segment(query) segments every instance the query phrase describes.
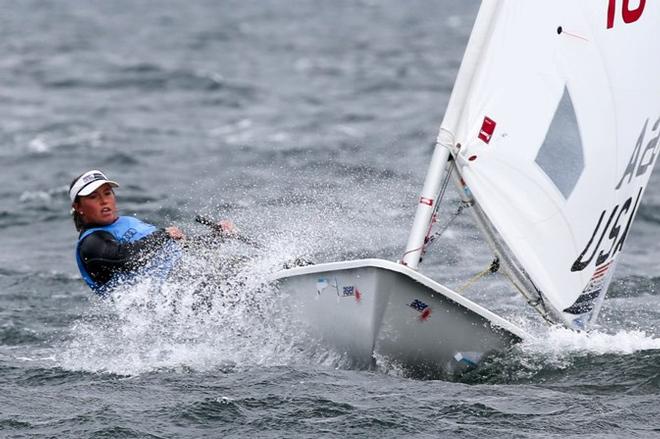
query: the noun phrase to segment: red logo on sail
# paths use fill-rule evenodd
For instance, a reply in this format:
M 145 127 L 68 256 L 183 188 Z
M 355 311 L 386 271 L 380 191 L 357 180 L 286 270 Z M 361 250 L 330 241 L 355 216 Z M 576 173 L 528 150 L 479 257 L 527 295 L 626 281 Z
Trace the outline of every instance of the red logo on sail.
M 483 141 L 487 144 L 489 143 L 491 139 L 496 126 L 496 122 L 488 117 L 486 116 L 483 121 L 482 126 L 479 133 L 479 139 Z

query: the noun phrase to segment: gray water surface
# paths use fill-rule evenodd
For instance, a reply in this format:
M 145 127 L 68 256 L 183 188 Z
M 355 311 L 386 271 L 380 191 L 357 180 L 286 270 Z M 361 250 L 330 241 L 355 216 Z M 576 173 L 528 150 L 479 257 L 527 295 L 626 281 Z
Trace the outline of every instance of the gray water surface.
M 341 354 L 308 341 L 278 311 L 276 290 L 264 283 L 267 275 L 298 255 L 319 262 L 359 257 L 400 258 L 436 135 L 478 6 L 477 1 L 210 1 L 16 2 L 0 0 L 0 164 L 0 437 L 17 438 L 421 437 L 583 438 L 660 437 L 660 354 L 658 288 L 660 281 L 660 179 L 653 177 L 628 240 L 600 320 L 602 328 L 589 336 L 559 329 L 548 330 L 503 279 L 496 276 L 468 290 L 467 295 L 539 336 L 467 375 L 451 380 L 415 380 L 381 358 L 373 371 L 347 370 Z M 73 256 L 77 236 L 68 214 L 67 187 L 73 177 L 90 168 L 100 168 L 122 184 L 116 193 L 123 214 L 135 214 L 160 226 L 177 224 L 191 236 L 207 232 L 192 220 L 197 213 L 233 220 L 242 232 L 261 243 L 258 249 L 232 242 L 219 248 L 190 251 L 183 274 L 154 297 L 146 287 L 125 288 L 111 302 L 94 299 L 78 275 Z M 467 216 L 462 216 L 426 257 L 421 271 L 455 288 L 488 265 L 490 257 Z M 219 280 L 211 309 L 191 311 L 196 283 L 210 272 Z M 221 262 L 240 256 L 250 261 L 228 271 Z M 445 219 L 458 205 L 451 194 Z

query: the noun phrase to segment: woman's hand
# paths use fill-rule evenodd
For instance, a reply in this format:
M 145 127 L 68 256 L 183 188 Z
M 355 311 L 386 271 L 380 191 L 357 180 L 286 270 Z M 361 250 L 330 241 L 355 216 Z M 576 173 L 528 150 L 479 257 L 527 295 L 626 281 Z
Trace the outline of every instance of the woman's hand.
M 216 228 L 222 233 L 229 235 L 234 235 L 238 233 L 238 231 L 234 224 L 229 220 L 222 220 L 216 224 Z
M 170 227 L 165 228 L 166 233 L 173 239 L 178 240 L 185 239 L 185 235 L 184 234 L 178 227 L 174 226 L 170 226 Z

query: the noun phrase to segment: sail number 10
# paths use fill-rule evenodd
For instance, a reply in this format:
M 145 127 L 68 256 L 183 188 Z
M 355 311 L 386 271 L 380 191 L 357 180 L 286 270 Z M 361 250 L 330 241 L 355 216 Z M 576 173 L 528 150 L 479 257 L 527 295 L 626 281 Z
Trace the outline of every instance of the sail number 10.
M 637 0 L 638 6 L 632 9 L 630 7 L 631 0 L 623 0 L 621 8 L 621 13 L 623 21 L 628 24 L 637 21 L 644 11 L 646 0 Z M 617 3 L 620 3 L 620 0 L 609 0 L 607 19 L 607 29 L 614 27 L 614 22 L 617 11 Z

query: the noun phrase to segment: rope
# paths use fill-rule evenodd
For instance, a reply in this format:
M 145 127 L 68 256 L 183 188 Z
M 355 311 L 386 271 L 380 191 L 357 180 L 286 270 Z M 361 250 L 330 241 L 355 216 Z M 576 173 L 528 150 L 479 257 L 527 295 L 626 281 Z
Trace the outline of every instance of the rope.
M 439 194 L 437 203 L 434 210 L 434 214 L 436 213 L 439 206 L 444 197 L 450 178 L 455 166 L 453 161 L 449 162 L 449 167 L 444 178 Z
M 431 242 L 440 235 L 437 232 L 431 236 L 431 231 L 434 225 L 437 221 L 437 211 L 444 197 L 454 166 L 454 162 L 452 160 L 442 182 L 441 187 L 436 198 L 435 206 L 432 213 L 427 232 L 422 245 L 419 247 L 404 252 L 402 258 L 411 253 L 421 250 L 420 258 L 420 262 Z M 443 233 L 459 213 L 463 209 L 460 209 L 443 229 Z
M 433 240 L 439 236 L 435 236 L 437 232 L 431 235 L 431 231 L 437 220 L 437 211 L 444 197 L 450 179 L 455 166 L 453 161 L 451 161 L 442 183 L 432 215 L 432 218 L 421 248 L 420 261 L 426 252 L 428 247 L 433 241 Z M 460 210 L 441 231 L 444 232 L 451 223 L 460 212 Z
M 490 273 L 494 273 L 498 271 L 500 266 L 499 258 L 496 257 L 489 265 L 487 268 L 480 272 L 475 275 L 467 281 L 460 287 L 455 291 L 462 295 L 466 289 L 473 285 L 476 282 L 486 275 Z
M 406 251 L 403 255 L 404 257 L 408 254 L 420 250 L 422 250 L 420 258 L 425 254 L 429 246 L 447 230 L 458 216 L 459 216 L 466 207 L 471 207 L 471 204 L 467 202 L 461 201 L 461 203 L 457 209 L 457 210 L 443 227 L 443 228 L 436 232 L 430 235 L 430 232 L 432 227 L 436 221 L 436 216 L 434 213 L 429 228 L 429 230 L 422 246 L 417 248 Z
M 555 320 L 551 319 L 545 307 L 544 301 L 543 297 L 532 281 L 532 285 L 537 293 L 537 298 L 533 300 L 531 299 L 527 300 L 528 305 L 529 305 L 536 309 L 546 322 L 552 325 L 557 323 Z M 524 297 L 526 297 L 521 288 L 517 284 L 511 276 L 507 270 L 502 272 L 514 288 L 519 290 Z
M 434 240 L 438 238 L 450 227 L 453 222 L 462 212 L 466 207 L 471 207 L 470 203 L 463 201 L 462 200 L 456 211 L 449 220 L 443 227 L 443 228 L 429 236 L 425 237 L 425 244 L 424 251 L 432 244 Z

